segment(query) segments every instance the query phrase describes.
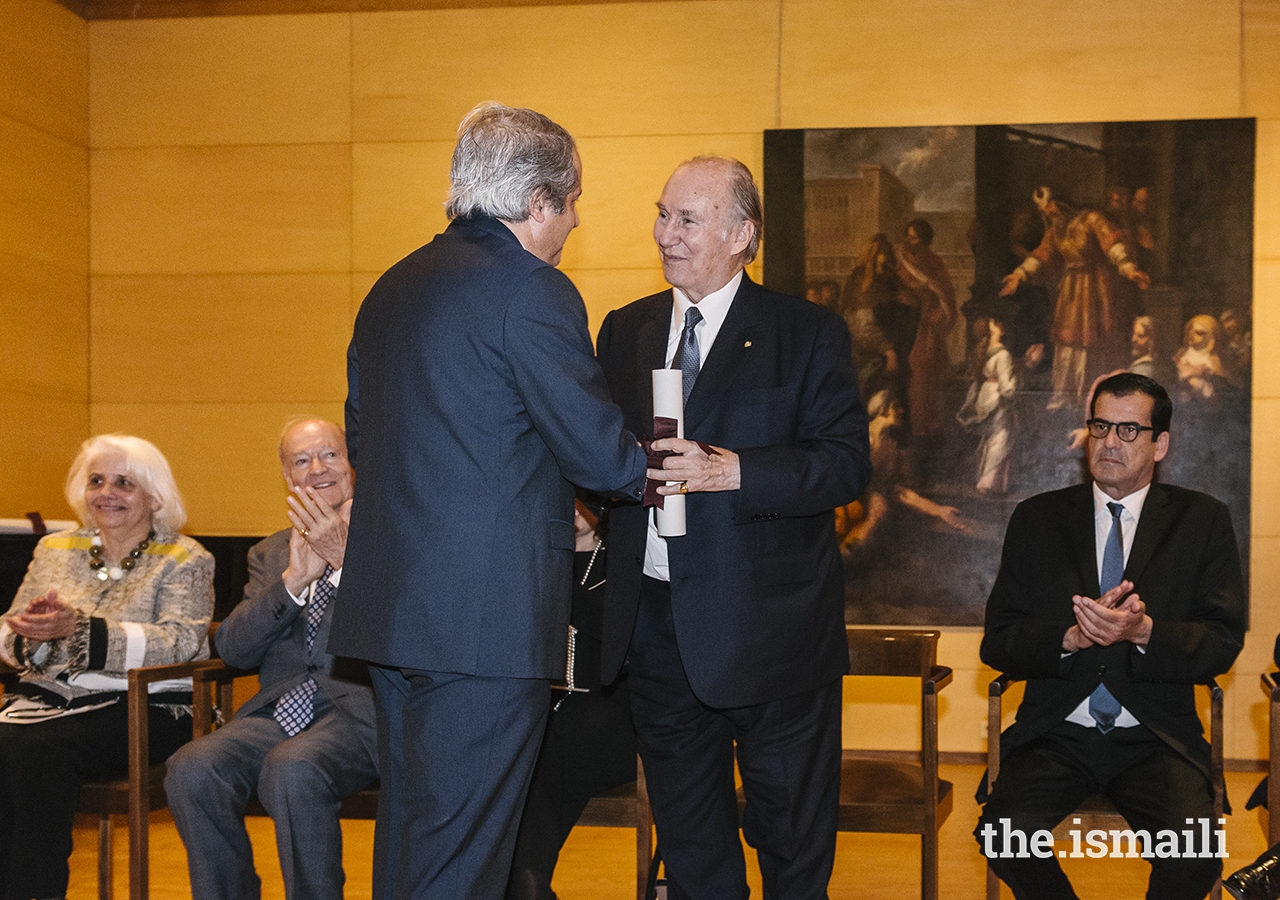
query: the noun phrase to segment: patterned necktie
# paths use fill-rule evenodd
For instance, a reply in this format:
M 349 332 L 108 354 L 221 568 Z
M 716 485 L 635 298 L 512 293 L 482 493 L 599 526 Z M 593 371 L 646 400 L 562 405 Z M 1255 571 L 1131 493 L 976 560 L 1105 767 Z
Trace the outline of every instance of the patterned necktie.
M 678 347 L 670 368 L 682 370 L 683 399 L 686 404 L 699 371 L 701 362 L 699 342 L 694 328 L 704 318 L 696 306 L 690 306 L 685 315 L 685 323 L 680 336 Z
M 1100 588 L 1104 594 L 1119 584 L 1123 578 L 1124 560 L 1122 529 L 1120 515 L 1124 508 L 1120 503 L 1111 502 L 1107 504 L 1113 518 L 1111 528 L 1105 544 L 1100 577 Z M 1089 697 L 1089 713 L 1095 720 L 1100 731 L 1104 734 L 1112 730 L 1122 706 L 1101 681 Z
M 308 677 L 305 681 L 286 692 L 277 701 L 274 711 L 274 717 L 289 738 L 298 734 L 310 724 L 314 717 L 313 696 L 318 687 L 313 678 Z M 336 590 L 330 579 L 333 568 L 327 565 L 324 572 L 312 588 L 312 595 L 305 612 L 305 637 L 308 654 L 313 647 L 323 614 Z

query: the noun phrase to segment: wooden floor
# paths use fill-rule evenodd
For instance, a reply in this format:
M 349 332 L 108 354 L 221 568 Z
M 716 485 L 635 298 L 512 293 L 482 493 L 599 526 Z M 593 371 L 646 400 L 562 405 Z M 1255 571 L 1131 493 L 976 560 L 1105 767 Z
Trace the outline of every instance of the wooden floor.
M 863 898 L 911 898 L 919 892 L 919 840 L 910 836 L 841 834 L 830 892 L 832 900 Z M 580 828 L 573 832 L 562 854 L 554 885 L 560 900 L 628 900 L 634 896 L 634 834 L 624 829 Z M 943 777 L 955 783 L 955 809 L 941 831 L 941 900 L 977 900 L 984 896 L 984 865 L 971 834 L 978 814 L 973 792 L 982 771 L 980 766 L 943 765 Z M 1064 860 L 1081 900 L 1109 900 L 1144 897 L 1148 866 L 1142 860 Z M 190 897 L 185 852 L 167 813 L 155 813 L 151 823 L 153 900 L 179 900 Z M 1224 861 L 1228 874 L 1251 861 L 1266 847 L 1256 814 L 1243 809 L 1244 801 L 1262 776 L 1257 773 L 1227 773 L 1228 790 L 1238 809 L 1226 824 L 1228 859 Z M 373 823 L 344 821 L 344 856 L 348 882 L 345 900 L 369 900 Z M 85 819 L 76 830 L 69 900 L 96 899 L 96 820 Z M 250 831 L 263 884 L 263 900 L 284 900 L 270 820 L 250 819 Z M 127 898 L 127 840 L 121 819 L 116 849 L 116 898 Z M 753 897 L 760 897 L 759 875 L 751 864 L 750 875 Z

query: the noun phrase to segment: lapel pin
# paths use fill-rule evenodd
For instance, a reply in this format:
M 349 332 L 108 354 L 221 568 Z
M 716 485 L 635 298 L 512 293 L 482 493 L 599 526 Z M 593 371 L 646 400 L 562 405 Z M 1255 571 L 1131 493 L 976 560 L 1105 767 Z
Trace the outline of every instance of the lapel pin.
M 744 343 L 744 348 L 746 348 L 752 346 L 752 342 L 749 340 Z

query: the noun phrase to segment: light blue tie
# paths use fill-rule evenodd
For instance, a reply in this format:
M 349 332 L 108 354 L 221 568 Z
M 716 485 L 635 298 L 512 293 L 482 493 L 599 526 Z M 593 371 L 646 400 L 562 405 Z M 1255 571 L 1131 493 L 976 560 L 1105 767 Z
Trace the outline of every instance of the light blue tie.
M 1105 545 L 1100 577 L 1100 588 L 1104 594 L 1119 584 L 1123 578 L 1124 560 L 1122 530 L 1120 515 L 1124 507 L 1120 503 L 1111 502 L 1106 505 L 1114 518 Z M 1089 697 L 1089 713 L 1095 720 L 1100 731 L 1105 734 L 1114 728 L 1114 724 L 1121 711 L 1121 705 L 1101 681 Z
M 685 315 L 685 323 L 680 336 L 678 347 L 670 368 L 682 370 L 683 376 L 682 383 L 683 399 L 686 404 L 700 369 L 700 349 L 695 327 L 704 318 L 696 306 L 690 306 Z

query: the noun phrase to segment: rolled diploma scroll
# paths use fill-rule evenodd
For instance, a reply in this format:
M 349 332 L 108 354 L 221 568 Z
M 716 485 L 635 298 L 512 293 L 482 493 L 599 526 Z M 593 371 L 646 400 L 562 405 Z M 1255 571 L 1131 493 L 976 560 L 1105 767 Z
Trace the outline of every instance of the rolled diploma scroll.
M 676 419 L 677 423 L 677 437 L 683 438 L 683 372 L 679 369 L 656 369 L 652 371 L 653 391 L 653 412 L 655 417 L 659 416 Z M 664 496 L 662 508 L 655 508 L 656 522 L 659 535 L 663 537 L 686 535 L 686 496 L 681 493 Z

